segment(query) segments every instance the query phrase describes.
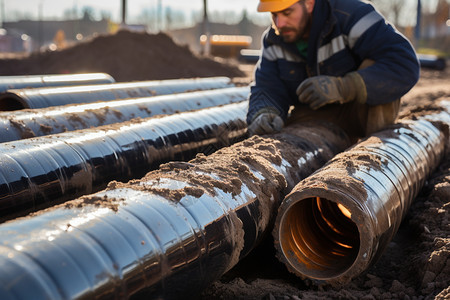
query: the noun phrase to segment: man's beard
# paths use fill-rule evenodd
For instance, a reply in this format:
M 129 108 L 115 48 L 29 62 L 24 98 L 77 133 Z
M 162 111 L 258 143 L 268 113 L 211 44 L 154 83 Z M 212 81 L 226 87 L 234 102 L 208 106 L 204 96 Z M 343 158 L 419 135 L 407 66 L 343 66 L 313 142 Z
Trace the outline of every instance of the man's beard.
M 284 42 L 290 43 L 288 42 L 294 42 L 298 40 L 303 36 L 304 32 L 305 31 L 299 32 L 296 28 L 286 27 L 288 28 L 284 28 L 277 33 L 283 38 Z M 285 35 L 284 32 L 292 32 L 288 35 Z

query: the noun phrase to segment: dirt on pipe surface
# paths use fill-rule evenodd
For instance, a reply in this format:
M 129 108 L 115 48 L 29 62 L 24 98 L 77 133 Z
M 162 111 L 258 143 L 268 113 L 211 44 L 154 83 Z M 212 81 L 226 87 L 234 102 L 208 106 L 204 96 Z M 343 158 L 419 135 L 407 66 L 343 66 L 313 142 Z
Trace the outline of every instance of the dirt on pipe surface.
M 450 299 L 450 153 L 448 145 L 443 161 L 428 179 L 412 205 L 398 232 L 379 261 L 364 274 L 354 280 L 344 288 L 336 289 L 326 286 L 316 286 L 307 281 L 303 281 L 287 271 L 284 265 L 277 261 L 271 238 L 267 239 L 235 267 L 204 291 L 200 299 L 376 299 Z M 34 74 L 43 72 L 52 73 L 62 70 L 56 68 L 50 69 L 36 57 L 41 56 L 51 61 L 51 55 L 61 55 L 55 63 L 66 67 L 62 72 L 79 72 L 84 71 L 109 72 L 118 81 L 147 80 L 156 79 L 221 75 L 240 78 L 240 82 L 247 83 L 252 79 L 253 66 L 243 65 L 241 69 L 247 71 L 246 78 L 234 68 L 227 65 L 222 74 L 216 62 L 212 61 L 204 76 L 191 69 L 184 69 L 184 75 L 180 73 L 180 64 L 176 62 L 177 57 L 171 55 L 175 49 L 165 46 L 166 36 L 151 36 L 126 33 L 122 36 L 118 35 L 91 41 L 78 48 L 66 49 L 57 53 L 47 53 L 20 60 L 0 60 L 0 67 L 3 75 Z M 401 117 L 411 117 L 433 109 L 433 104 L 440 99 L 450 99 L 450 67 L 443 71 L 434 71 L 423 69 L 419 83 L 406 95 L 402 98 Z M 123 40 L 119 37 L 147 38 L 155 41 L 161 37 L 162 43 L 151 42 L 151 46 L 137 41 L 124 46 L 111 44 L 100 52 L 94 48 L 99 47 L 102 41 L 113 40 L 120 44 Z M 66 59 L 73 57 L 75 62 L 81 61 L 88 53 L 97 58 L 96 67 L 92 69 L 83 66 L 83 70 L 67 67 L 78 63 L 68 63 Z M 186 65 L 193 63 L 198 66 L 198 58 L 189 53 L 186 57 Z M 112 54 L 120 48 L 127 60 L 115 62 L 119 56 Z M 137 47 L 142 47 L 138 55 L 132 55 Z M 21 67 L 16 70 L 11 69 L 14 64 Z M 156 67 L 163 65 L 163 71 L 159 71 Z M 137 59 L 139 66 L 132 65 Z M 111 61 L 111 70 L 106 64 Z M 145 67 L 141 67 L 142 61 L 146 62 Z M 189 51 L 182 47 L 179 51 Z M 105 67 L 99 66 L 103 60 Z M 170 42 L 173 48 L 178 47 Z M 76 49 L 82 53 L 77 54 Z

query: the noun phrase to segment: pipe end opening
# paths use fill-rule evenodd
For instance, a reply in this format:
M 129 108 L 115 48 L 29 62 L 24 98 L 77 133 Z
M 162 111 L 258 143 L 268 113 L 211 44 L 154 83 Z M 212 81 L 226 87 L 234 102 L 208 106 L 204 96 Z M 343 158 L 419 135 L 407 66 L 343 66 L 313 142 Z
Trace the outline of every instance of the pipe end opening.
M 354 263 L 358 255 L 360 247 L 360 239 L 358 227 L 351 219 L 351 210 L 342 204 L 320 197 L 312 197 L 297 202 L 284 211 L 279 228 L 279 241 L 284 257 L 299 275 L 320 280 L 328 280 L 339 276 L 348 270 Z
M 2 97 L 4 98 L 0 99 L 0 111 L 14 111 L 23 109 L 27 108 L 21 102 L 16 100 L 16 99 L 8 97 Z

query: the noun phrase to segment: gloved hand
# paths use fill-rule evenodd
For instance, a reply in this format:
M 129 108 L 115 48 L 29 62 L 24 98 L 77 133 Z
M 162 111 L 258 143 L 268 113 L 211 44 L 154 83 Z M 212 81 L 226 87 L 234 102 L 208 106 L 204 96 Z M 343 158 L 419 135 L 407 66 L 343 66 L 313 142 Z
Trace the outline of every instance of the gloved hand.
M 297 93 L 299 101 L 304 104 L 308 104 L 314 111 L 325 105 L 337 102 L 341 104 L 355 100 L 361 103 L 365 103 L 367 98 L 367 93 L 364 81 L 358 72 L 351 72 L 342 77 L 328 76 L 322 75 L 309 78 L 302 82 L 297 89 L 296 93 Z
M 280 131 L 283 127 L 284 123 L 282 119 L 276 111 L 275 109 L 268 108 L 264 108 L 257 112 L 251 123 L 248 126 L 248 132 L 250 136 L 256 135 L 267 134 L 276 132 Z

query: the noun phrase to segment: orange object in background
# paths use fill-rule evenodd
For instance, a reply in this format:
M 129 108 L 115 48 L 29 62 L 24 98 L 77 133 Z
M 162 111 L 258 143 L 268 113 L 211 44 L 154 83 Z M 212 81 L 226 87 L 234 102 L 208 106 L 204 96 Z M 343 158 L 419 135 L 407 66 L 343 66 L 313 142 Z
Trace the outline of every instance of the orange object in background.
M 60 29 L 60 30 L 57 31 L 54 37 L 53 41 L 56 46 L 56 49 L 63 49 L 67 47 L 67 43 L 65 33 L 64 31 Z
M 209 40 L 210 44 L 210 53 L 215 56 L 228 57 L 233 57 L 237 58 L 240 54 L 240 50 L 249 48 L 252 42 L 252 38 L 250 36 L 242 35 L 211 35 Z M 202 46 L 206 44 L 207 38 L 206 34 L 200 37 L 200 42 Z

